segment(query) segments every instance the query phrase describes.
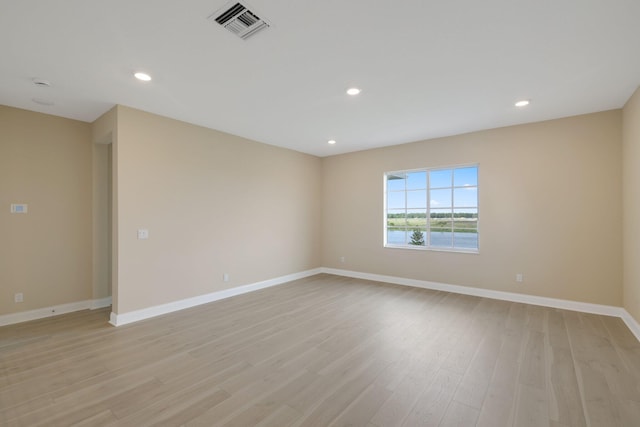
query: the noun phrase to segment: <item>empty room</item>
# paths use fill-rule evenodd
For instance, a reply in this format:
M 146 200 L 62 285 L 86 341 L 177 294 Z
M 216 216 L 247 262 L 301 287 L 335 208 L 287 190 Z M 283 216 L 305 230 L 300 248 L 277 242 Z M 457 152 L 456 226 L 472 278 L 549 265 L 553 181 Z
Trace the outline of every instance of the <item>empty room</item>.
M 521 1 L 286 1 L 282 0 L 96 1 L 0 0 L 0 395 L 0 426 L 363 426 L 606 427 L 640 425 L 640 27 L 638 0 L 529 2 Z

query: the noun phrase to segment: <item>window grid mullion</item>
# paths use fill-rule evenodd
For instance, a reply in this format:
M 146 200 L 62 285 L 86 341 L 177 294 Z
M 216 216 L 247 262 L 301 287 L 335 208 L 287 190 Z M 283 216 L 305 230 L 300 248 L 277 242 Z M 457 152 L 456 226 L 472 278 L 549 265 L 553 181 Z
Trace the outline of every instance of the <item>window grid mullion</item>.
M 451 216 L 450 231 L 451 235 L 450 244 L 451 248 L 454 248 L 454 234 L 453 229 L 454 217 L 455 195 L 454 188 L 454 184 L 455 168 L 452 168 L 451 173 L 451 186 L 450 190 L 451 194 L 451 210 L 450 212 Z
M 431 204 L 431 197 L 430 178 L 430 174 L 428 170 L 426 174 L 426 190 L 427 188 L 426 195 L 427 199 L 426 202 L 427 210 L 426 208 L 425 227 L 425 247 L 430 248 L 431 246 L 430 226 Z
M 408 179 L 405 179 L 404 186 L 404 193 L 405 197 L 404 206 L 404 215 L 405 215 L 403 231 L 404 231 L 404 244 L 407 245 L 408 243 L 408 189 L 407 187 L 408 183 Z

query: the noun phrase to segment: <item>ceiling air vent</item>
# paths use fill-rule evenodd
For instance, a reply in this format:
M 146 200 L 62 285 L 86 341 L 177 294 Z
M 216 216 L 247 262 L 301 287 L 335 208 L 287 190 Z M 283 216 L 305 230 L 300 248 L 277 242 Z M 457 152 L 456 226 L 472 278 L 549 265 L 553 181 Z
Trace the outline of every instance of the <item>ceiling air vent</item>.
M 267 22 L 261 19 L 244 5 L 239 2 L 233 1 L 208 17 L 209 20 L 214 21 L 221 25 L 241 38 L 245 40 L 259 31 L 270 26 Z

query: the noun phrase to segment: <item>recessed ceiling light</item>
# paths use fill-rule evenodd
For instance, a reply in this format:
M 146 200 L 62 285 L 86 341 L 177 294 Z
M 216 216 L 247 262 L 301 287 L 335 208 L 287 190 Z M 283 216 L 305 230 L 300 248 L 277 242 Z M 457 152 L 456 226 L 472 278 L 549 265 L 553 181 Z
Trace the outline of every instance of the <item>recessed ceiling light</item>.
M 332 145 L 336 144 L 336 141 L 334 140 L 330 140 L 329 139 L 328 144 Z
M 136 72 L 134 75 L 137 79 L 143 81 L 147 82 L 151 80 L 151 76 L 148 74 L 141 72 Z
M 362 91 L 358 88 L 352 87 L 354 88 L 349 88 L 346 93 L 349 95 L 353 96 L 357 95 Z
M 528 100 L 519 100 L 521 101 L 517 101 L 515 104 L 516 107 L 524 107 L 530 104 L 530 101 Z

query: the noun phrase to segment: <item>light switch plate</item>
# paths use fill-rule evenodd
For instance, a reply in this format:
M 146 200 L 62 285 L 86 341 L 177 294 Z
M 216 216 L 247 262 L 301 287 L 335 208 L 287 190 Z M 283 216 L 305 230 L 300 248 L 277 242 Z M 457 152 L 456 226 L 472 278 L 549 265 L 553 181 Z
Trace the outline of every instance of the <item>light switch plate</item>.
M 138 239 L 140 240 L 144 240 L 149 238 L 149 233 L 148 229 L 138 229 L 137 234 Z
M 28 205 L 26 204 L 11 204 L 11 213 L 27 213 L 28 209 Z

